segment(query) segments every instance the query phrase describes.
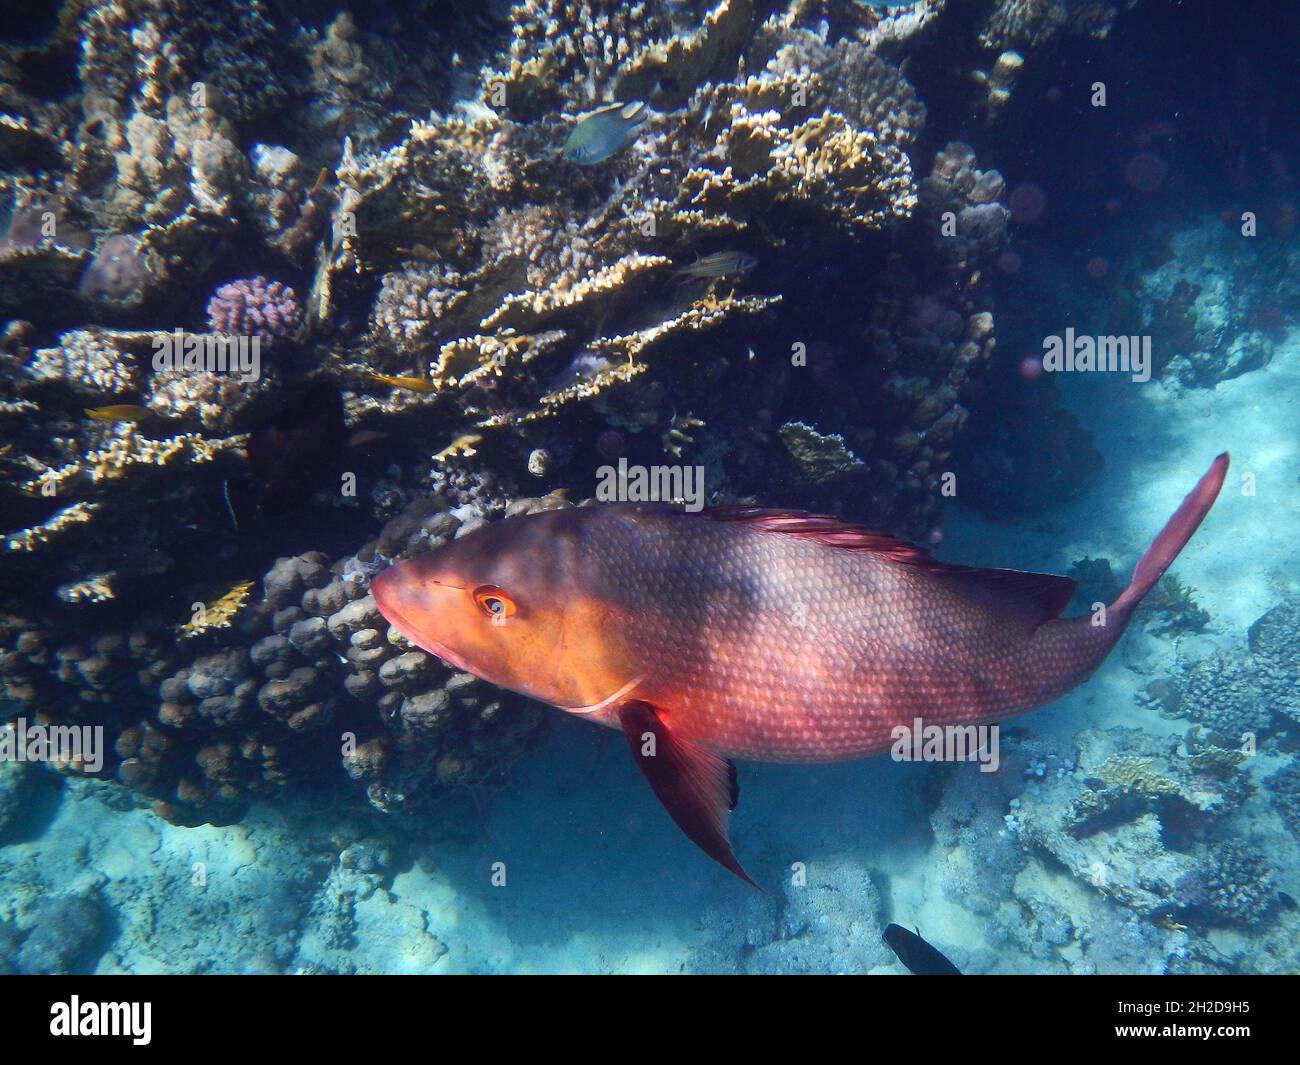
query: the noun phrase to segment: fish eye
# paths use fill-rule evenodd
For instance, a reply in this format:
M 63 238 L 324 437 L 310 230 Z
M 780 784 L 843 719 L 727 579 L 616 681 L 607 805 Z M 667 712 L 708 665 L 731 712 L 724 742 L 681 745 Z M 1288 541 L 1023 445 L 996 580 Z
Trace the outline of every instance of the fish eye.
M 473 595 L 475 603 L 484 615 L 493 620 L 502 620 L 515 614 L 516 610 L 516 604 L 503 590 L 496 586 L 490 585 L 482 585 L 474 590 Z

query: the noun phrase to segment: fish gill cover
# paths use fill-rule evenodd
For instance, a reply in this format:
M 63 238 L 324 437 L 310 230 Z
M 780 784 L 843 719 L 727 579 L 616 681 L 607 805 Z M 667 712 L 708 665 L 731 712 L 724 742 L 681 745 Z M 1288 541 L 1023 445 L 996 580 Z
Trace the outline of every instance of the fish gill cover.
M 1099 403 L 1122 418 L 1187 422 L 1186 407 L 1293 360 L 1295 143 L 1241 133 L 1272 101 L 1251 73 L 1224 73 L 1235 92 L 1186 88 L 1207 132 L 1160 122 L 1161 101 L 1098 104 L 1086 63 L 1102 62 L 1113 89 L 1151 15 L 1135 0 L 1015 0 L 411 3 L 304 9 L 271 0 L 69 2 L 17 17 L 0 38 L 0 532 L 0 713 L 13 724 L 102 728 L 102 765 L 82 755 L 53 761 L 64 793 L 85 794 L 185 851 L 172 826 L 244 824 L 269 840 L 268 807 L 287 800 L 327 804 L 334 826 L 299 827 L 290 848 L 311 856 L 270 912 L 232 887 L 231 905 L 270 927 L 262 949 L 184 965 L 286 971 L 385 971 L 407 963 L 358 944 L 402 863 L 447 876 L 432 851 L 480 845 L 502 805 L 545 789 L 528 767 L 588 751 L 538 703 L 443 663 L 389 625 L 369 587 L 387 566 L 461 539 L 490 520 L 568 508 L 597 494 L 598 469 L 700 469 L 701 504 L 801 507 L 929 545 L 963 543 L 964 561 L 1053 570 L 1106 550 L 1123 576 L 1238 420 L 1217 407 L 1193 449 L 1186 431 L 1158 438 L 1170 485 L 1153 499 L 1115 434 L 1036 353 L 1064 329 L 1155 339 L 1156 409 Z M 928 888 L 876 886 L 900 860 L 870 853 L 811 862 L 811 883 L 738 902 L 711 869 L 696 871 L 717 937 L 677 947 L 695 970 L 896 970 L 880 930 L 919 924 L 965 974 L 1017 966 L 1045 971 L 1219 971 L 1293 967 L 1277 884 L 1295 885 L 1294 662 L 1277 633 L 1295 620 L 1275 594 L 1246 618 L 1220 611 L 1203 568 L 1194 587 L 1165 578 L 1136 614 L 1144 662 L 1131 712 L 1193 729 L 1180 747 L 1123 715 L 1005 737 L 1001 772 L 971 780 L 955 767 L 870 786 L 902 790 L 934 842 Z M 16 887 L 0 918 L 19 971 L 134 970 L 153 954 L 137 871 L 60 883 L 39 823 L 50 778 L 27 762 L 0 761 L 0 879 Z M 414 967 L 475 969 L 490 948 L 427 916 Z M 52 949 L 33 930 L 53 889 L 87 949 Z M 1113 508 L 1071 540 L 1054 507 L 1098 508 Z M 1234 179 L 1182 176 L 1184 218 L 1168 198 L 1173 163 Z M 1106 587 L 1081 604 L 1111 603 L 1127 577 L 1089 569 Z M 783 846 L 768 840 L 767 880 L 790 880 Z M 1038 524 L 1056 555 L 997 526 Z M 1242 729 L 1269 753 L 1239 766 Z M 1244 210 L 1263 219 L 1259 240 L 1240 239 Z M 1100 218 L 1129 234 L 1094 241 Z M 1246 473 L 1263 470 L 1262 445 L 1246 454 Z M 1192 640 L 1209 623 L 1223 647 Z

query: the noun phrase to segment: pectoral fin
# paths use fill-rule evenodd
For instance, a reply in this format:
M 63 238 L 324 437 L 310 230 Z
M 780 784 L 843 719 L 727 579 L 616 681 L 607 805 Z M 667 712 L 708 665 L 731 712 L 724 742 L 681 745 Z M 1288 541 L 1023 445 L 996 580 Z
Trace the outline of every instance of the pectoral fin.
M 633 700 L 619 708 L 619 715 L 625 737 L 634 757 L 660 801 L 683 832 L 711 858 L 752 886 L 758 887 L 741 866 L 733 853 L 727 834 L 728 815 L 739 797 L 734 764 L 693 743 L 676 737 L 655 708 L 647 703 Z

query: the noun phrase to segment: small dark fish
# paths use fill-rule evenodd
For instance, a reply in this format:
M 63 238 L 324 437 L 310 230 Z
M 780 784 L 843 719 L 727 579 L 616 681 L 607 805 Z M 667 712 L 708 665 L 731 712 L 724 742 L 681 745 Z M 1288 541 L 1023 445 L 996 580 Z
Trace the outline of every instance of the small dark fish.
M 1280 891 L 1278 897 L 1284 908 L 1293 910 L 1297 908 L 1297 902 L 1291 895 L 1284 891 Z
M 889 924 L 883 934 L 882 941 L 892 949 L 899 960 L 913 975 L 961 975 L 960 971 L 940 952 L 921 937 L 918 932 L 912 932 L 896 924 Z
M 689 265 L 676 271 L 678 275 L 701 279 L 709 279 L 743 275 L 754 269 L 759 262 L 755 257 L 742 251 L 727 250 L 713 253 L 699 258 Z
M 582 167 L 599 164 L 629 145 L 636 139 L 640 127 L 647 119 L 645 102 L 634 101 L 625 104 L 619 103 L 593 112 L 577 122 L 570 133 L 561 151 L 562 157 Z

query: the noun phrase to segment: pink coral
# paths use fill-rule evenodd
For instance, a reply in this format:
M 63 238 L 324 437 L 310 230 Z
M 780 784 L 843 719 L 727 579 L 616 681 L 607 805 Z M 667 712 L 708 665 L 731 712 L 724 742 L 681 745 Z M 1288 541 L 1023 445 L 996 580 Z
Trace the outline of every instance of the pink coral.
M 302 321 L 302 309 L 292 288 L 281 283 L 258 276 L 229 282 L 217 289 L 207 305 L 208 326 L 215 332 L 228 335 L 259 336 L 267 340 L 290 336 Z

